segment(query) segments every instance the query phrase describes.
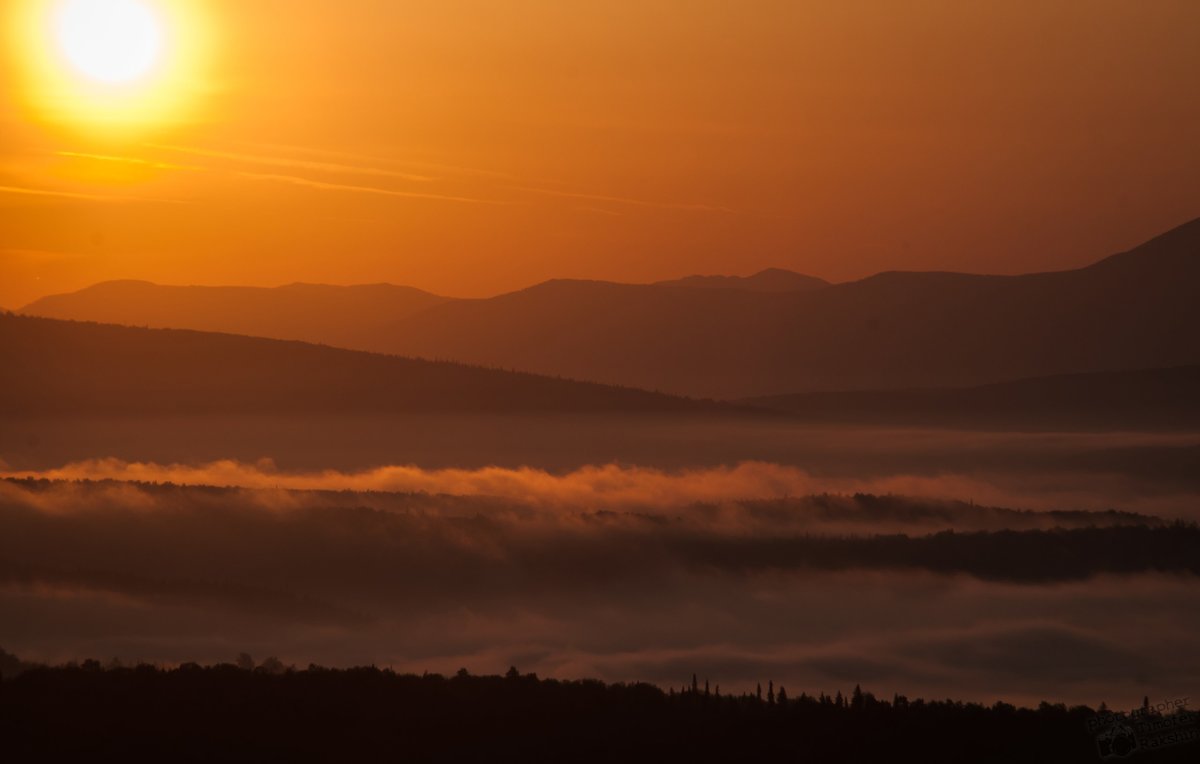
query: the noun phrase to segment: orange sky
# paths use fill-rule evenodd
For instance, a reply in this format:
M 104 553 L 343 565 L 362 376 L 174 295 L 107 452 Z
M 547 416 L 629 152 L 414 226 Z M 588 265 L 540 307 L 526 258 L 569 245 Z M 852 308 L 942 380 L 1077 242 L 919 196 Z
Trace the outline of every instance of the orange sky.
M 644 281 L 693 273 L 745 273 L 777 265 L 839 281 L 895 268 L 1015 272 L 1082 265 L 1200 214 L 1199 4 L 1191 0 L 1058 2 L 1011 0 L 810 1 L 806 0 L 401 0 L 211 0 L 203 5 L 213 39 L 207 60 L 192 72 L 187 104 L 170 123 L 107 129 L 46 113 L 26 69 L 36 45 L 6 45 L 0 81 L 0 306 L 13 309 L 39 296 L 111 278 L 143 278 L 166 283 L 241 284 L 396 282 L 453 295 L 488 295 L 558 276 Z

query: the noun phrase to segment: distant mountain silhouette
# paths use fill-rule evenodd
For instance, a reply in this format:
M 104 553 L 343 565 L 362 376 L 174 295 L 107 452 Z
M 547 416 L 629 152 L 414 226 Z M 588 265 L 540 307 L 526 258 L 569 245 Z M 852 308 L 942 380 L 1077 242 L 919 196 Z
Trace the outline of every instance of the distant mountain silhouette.
M 699 395 L 722 397 L 821 390 L 964 386 L 1053 374 L 1200 364 L 1200 219 L 1129 251 L 1080 270 L 1013 276 L 894 272 L 803 293 L 762 293 L 555 281 L 487 300 L 445 303 L 413 315 L 393 326 L 384 349 L 413 355 L 446 357 Z
M 749 405 L 786 411 L 810 421 L 863 424 L 964 427 L 1073 428 L 1193 428 L 1200 425 L 1200 365 L 1165 369 L 1087 373 L 1034 378 L 967 388 L 826 392 L 752 398 L 743 401 Z
M 446 363 L 408 359 L 290 342 L 184 330 L 148 329 L 17 316 L 0 316 L 0 415 L 126 415 L 255 413 L 364 413 L 461 411 L 468 412 L 695 412 L 724 407 L 650 392 Z
M 747 277 L 715 275 L 694 275 L 679 279 L 656 282 L 658 286 L 670 286 L 713 289 L 740 289 L 758 292 L 803 292 L 828 287 L 830 283 L 822 279 L 779 268 L 769 268 Z
M 297 283 L 274 288 L 187 286 L 162 286 L 143 281 L 125 280 L 104 282 L 73 293 L 46 297 L 26 306 L 21 312 L 35 316 L 162 328 L 182 328 L 305 341 L 353 348 L 365 333 L 442 302 L 447 299 L 415 288 L 386 284 L 335 286 Z
M 347 328 L 356 321 L 353 312 L 324 318 L 347 327 L 342 345 L 383 352 L 460 361 L 701 396 L 726 398 L 832 390 L 969 386 L 1044 375 L 1200 364 L 1200 220 L 1195 220 L 1129 251 L 1077 270 L 1010 276 L 973 275 L 941 272 L 886 272 L 859 281 L 794 292 L 556 280 L 488 299 L 442 300 L 382 323 L 360 322 L 358 331 Z M 29 305 L 25 312 L 154 323 L 138 316 L 130 299 L 127 318 L 117 319 L 110 308 L 83 309 L 72 294 Z M 230 331 L 254 332 L 248 322 Z M 329 341 L 315 333 L 305 339 Z

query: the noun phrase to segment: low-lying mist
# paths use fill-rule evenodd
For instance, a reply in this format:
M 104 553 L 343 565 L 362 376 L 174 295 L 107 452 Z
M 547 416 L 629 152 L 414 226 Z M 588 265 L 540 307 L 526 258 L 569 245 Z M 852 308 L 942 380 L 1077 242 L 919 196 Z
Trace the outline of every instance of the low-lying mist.
M 929 498 L 956 497 L 971 503 L 1046 511 L 1069 509 L 1092 511 L 1123 510 L 1186 519 L 1200 519 L 1200 492 L 1181 487 L 1147 492 L 1126 474 L 1100 472 L 1084 475 L 1067 470 L 1034 472 L 1023 475 L 1019 485 L 1005 472 L 885 474 L 868 477 L 816 474 L 794 466 L 752 461 L 729 465 L 668 469 L 613 463 L 555 472 L 531 467 L 425 468 L 414 465 L 391 465 L 351 471 L 327 469 L 311 471 L 282 469 L 267 458 L 252 463 L 226 459 L 199 464 L 163 464 L 110 458 L 85 460 L 46 470 L 0 470 L 0 476 L 65 480 L 109 480 L 265 489 L 419 493 L 496 497 L 528 506 L 591 508 L 669 507 L 690 504 L 812 495 L 821 493 L 899 495 Z M 974 523 L 983 514 L 974 512 Z
M 1200 679 L 1200 663 L 1184 645 L 1200 623 L 1200 532 L 1194 526 L 1125 511 L 1017 510 L 957 500 L 837 491 L 799 470 L 764 463 L 677 472 L 607 465 L 556 475 L 538 470 L 432 470 L 395 466 L 360 472 L 285 473 L 264 465 L 225 462 L 189 467 L 99 461 L 66 466 L 36 479 L 0 480 L 0 609 L 0 645 L 25 657 L 52 660 L 98 655 L 163 661 L 226 660 L 244 650 L 297 663 L 373 663 L 418 671 L 502 671 L 512 664 L 544 674 L 677 683 L 696 671 L 732 690 L 771 678 L 798 690 L 834 692 L 859 682 L 883 690 L 963 697 L 1110 702 L 1180 690 L 1179 681 Z M 1146 632 L 1166 650 L 1142 650 Z

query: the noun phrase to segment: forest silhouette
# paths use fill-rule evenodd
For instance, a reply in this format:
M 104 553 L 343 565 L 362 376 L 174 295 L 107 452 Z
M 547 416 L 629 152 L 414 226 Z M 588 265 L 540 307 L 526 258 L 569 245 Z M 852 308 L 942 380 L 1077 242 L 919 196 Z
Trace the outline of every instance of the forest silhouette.
M 1089 762 L 1115 758 L 1101 738 L 1116 720 L 1106 717 L 1107 709 L 1044 703 L 1035 709 L 901 696 L 883 700 L 857 686 L 845 693 L 811 695 L 767 681 L 751 691 L 729 692 L 698 676 L 666 690 L 648 684 L 546 679 L 511 668 L 504 676 L 476 676 L 461 668 L 454 676 L 402 674 L 374 666 L 341 670 L 312 665 L 299 670 L 271 657 L 257 664 L 245 653 L 234 662 L 205 667 L 193 663 L 170 668 L 89 661 L 54 667 L 26 664 L 0 650 L 0 734 L 9 753 L 20 758 L 76 757 L 126 761 L 340 761 L 401 757 L 421 761 L 671 761 L 1012 762 Z M 1181 706 L 1166 714 L 1150 710 L 1145 718 L 1169 727 L 1178 740 L 1143 759 L 1164 764 L 1195 761 L 1198 715 Z

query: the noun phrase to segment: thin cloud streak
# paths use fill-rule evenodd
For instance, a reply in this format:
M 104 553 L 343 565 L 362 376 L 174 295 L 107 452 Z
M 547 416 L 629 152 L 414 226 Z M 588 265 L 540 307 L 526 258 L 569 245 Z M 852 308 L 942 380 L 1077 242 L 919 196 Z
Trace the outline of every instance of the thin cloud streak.
M 197 170 L 204 169 L 194 166 L 166 163 L 134 157 L 98 154 L 68 151 L 59 151 L 54 154 L 59 157 L 84 159 L 103 162 L 129 164 L 167 170 Z
M 61 151 L 55 155 L 72 158 L 79 158 L 97 161 L 129 164 L 167 170 L 185 170 L 224 174 L 247 179 L 281 182 L 313 189 L 364 193 L 409 198 L 417 198 L 465 203 L 488 204 L 505 204 L 504 202 L 428 192 L 405 191 L 368 186 L 332 183 L 296 176 L 271 173 L 253 173 L 241 171 L 227 171 L 205 167 L 158 162 L 135 157 L 95 154 L 79 152 Z M 209 152 L 205 157 L 216 152 Z
M 423 168 L 446 174 L 495 178 L 516 181 L 530 182 L 531 178 L 522 178 L 513 174 L 489 169 L 468 167 L 450 164 L 415 160 L 397 160 L 346 152 L 283 144 L 249 144 L 261 149 L 284 152 L 289 152 L 349 160 L 360 162 L 402 164 L 412 167 Z M 542 179 L 535 182 L 550 182 Z
M 694 203 L 659 202 L 622 197 L 554 190 L 529 186 L 519 186 L 515 185 L 508 187 L 515 190 L 557 197 L 615 203 L 641 207 L 695 211 L 719 212 L 729 214 L 737 214 L 736 210 L 722 206 Z
M 141 202 L 171 204 L 186 204 L 187 202 L 179 200 L 143 197 L 138 197 L 107 195 L 39 189 L 10 186 L 0 186 L 0 193 L 92 201 L 115 203 L 130 202 Z
M 236 153 L 160 144 L 145 144 L 148 148 L 181 153 L 202 157 L 235 161 L 261 165 L 302 169 L 326 172 L 375 176 L 396 178 L 416 182 L 429 182 L 437 179 L 427 176 L 373 167 L 325 162 L 319 162 L 267 156 Z
M 468 197 L 422 192 L 405 191 L 375 187 L 332 183 L 314 180 L 297 176 L 262 173 L 234 172 L 230 174 L 247 179 L 279 182 L 313 189 L 361 193 L 407 198 L 412 198 L 475 204 L 505 205 L 505 202 Z

